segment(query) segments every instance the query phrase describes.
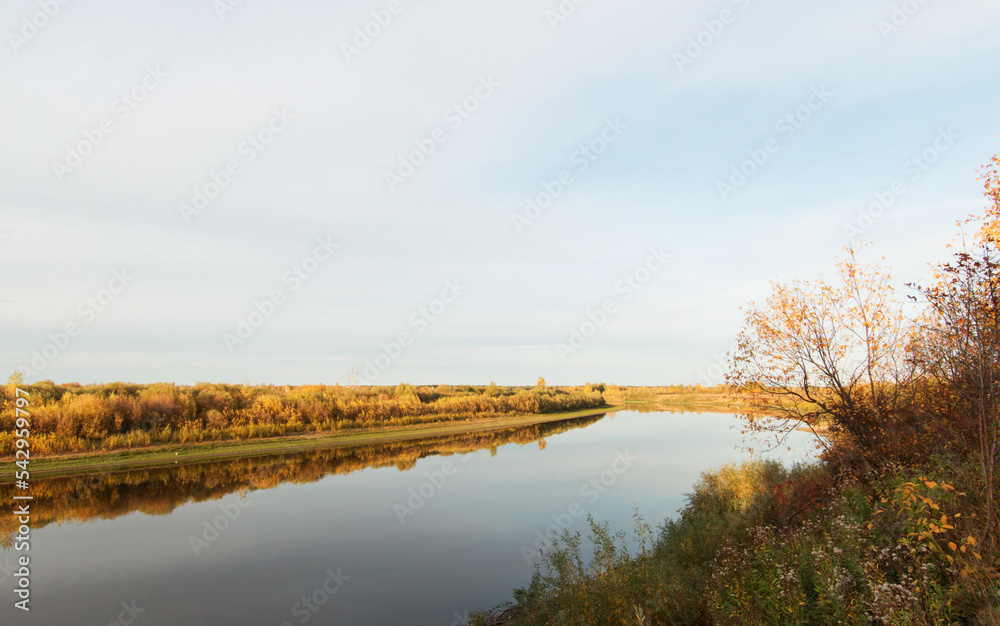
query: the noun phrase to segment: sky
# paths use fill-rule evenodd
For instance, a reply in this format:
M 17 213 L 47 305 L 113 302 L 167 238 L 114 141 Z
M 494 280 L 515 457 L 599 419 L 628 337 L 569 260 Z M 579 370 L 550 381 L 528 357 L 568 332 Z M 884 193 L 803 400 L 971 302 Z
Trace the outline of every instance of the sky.
M 98 2 L 8 0 L 0 10 L 0 375 L 20 369 L 29 381 L 316 384 L 534 384 L 538 376 L 559 385 L 601 382 L 634 385 L 716 383 L 748 302 L 766 298 L 771 280 L 827 275 L 852 236 L 872 242 L 861 259 L 888 263 L 900 288 L 928 277 L 928 263 L 946 258 L 960 219 L 985 207 L 976 171 L 1000 148 L 1000 5 L 992 1 L 852 0 L 819 5 L 761 0 L 674 2 L 635 0 L 264 2 L 257 0 Z

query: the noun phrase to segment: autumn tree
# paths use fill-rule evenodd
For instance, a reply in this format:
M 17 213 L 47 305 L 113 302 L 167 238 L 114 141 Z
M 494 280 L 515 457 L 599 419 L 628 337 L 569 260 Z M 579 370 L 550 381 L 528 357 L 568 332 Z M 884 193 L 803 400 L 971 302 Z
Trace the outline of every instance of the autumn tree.
M 982 477 L 986 514 L 985 535 L 992 548 L 996 534 L 994 499 L 997 457 L 1000 453 L 1000 176 L 998 170 L 1000 159 L 995 155 L 981 173 L 987 205 L 984 222 L 976 237 L 975 248 L 964 244 L 951 262 L 936 266 L 932 285 L 918 289 L 930 307 L 922 321 L 918 338 L 914 345 L 914 354 L 922 373 L 940 385 L 953 398 L 952 415 L 960 436 L 968 435 L 977 454 Z
M 980 172 L 980 179 L 984 185 L 984 195 L 987 201 L 986 212 L 982 218 L 984 222 L 979 234 L 982 240 L 990 242 L 996 247 L 1000 247 L 1000 155 L 994 155 Z
M 915 355 L 923 373 L 944 387 L 954 399 L 950 408 L 960 435 L 968 434 L 972 444 L 977 450 L 983 479 L 987 522 L 987 537 L 992 536 L 994 526 L 993 493 L 996 485 L 995 470 L 997 457 L 1000 452 L 1000 330 L 1000 256 L 992 245 L 984 243 L 979 251 L 973 254 L 965 250 L 956 254 L 954 260 L 937 268 L 935 284 L 921 290 L 931 308 L 921 326 L 920 340 L 916 344 Z
M 848 248 L 848 256 L 837 263 L 836 281 L 830 282 L 821 278 L 772 283 L 771 293 L 764 304 L 751 303 L 745 310 L 745 321 L 730 359 L 728 381 L 748 409 L 745 414 L 748 434 L 773 436 L 774 445 L 782 444 L 791 431 L 806 424 L 810 429 L 826 428 L 829 440 L 837 443 L 840 450 L 855 450 L 866 465 L 877 463 L 894 434 L 910 373 L 905 353 L 907 324 L 888 271 L 879 265 L 859 265 L 854 249 Z
M 9 376 L 8 380 L 8 384 L 15 386 L 24 385 L 25 381 L 23 373 L 20 369 L 15 369 L 15 371 Z

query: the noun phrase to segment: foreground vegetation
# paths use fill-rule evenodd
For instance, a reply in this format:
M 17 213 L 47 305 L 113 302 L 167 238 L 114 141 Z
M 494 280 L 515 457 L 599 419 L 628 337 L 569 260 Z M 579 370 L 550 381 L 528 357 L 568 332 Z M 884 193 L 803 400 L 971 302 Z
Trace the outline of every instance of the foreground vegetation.
M 936 457 L 924 466 L 887 469 L 869 486 L 840 479 L 825 465 L 785 468 L 775 462 L 754 462 L 705 473 L 678 519 L 666 522 L 655 532 L 638 517 L 632 541 L 591 520 L 592 558 L 584 557 L 580 534 L 567 534 L 549 551 L 529 587 L 515 591 L 516 606 L 505 613 L 505 624 L 909 624 L 996 623 L 1000 616 L 994 571 L 980 551 L 982 499 L 947 482 L 970 472 L 953 457 Z M 472 623 L 491 623 L 491 615 L 479 615 Z
M 426 424 L 597 409 L 608 406 L 600 390 L 590 387 L 565 389 L 544 387 L 456 386 L 418 387 L 402 384 L 396 387 L 371 387 L 311 386 L 289 387 L 234 385 L 202 383 L 191 387 L 164 383 L 146 385 L 122 383 L 83 386 L 75 383 L 57 385 L 48 380 L 28 385 L 19 382 L 16 374 L 5 390 L 0 407 L 0 457 L 14 455 L 16 439 L 15 406 L 15 387 L 28 391 L 32 456 L 66 453 L 141 448 L 152 445 L 269 438 L 299 434 L 360 431 Z
M 546 554 L 529 587 L 515 591 L 513 608 L 475 616 L 478 624 L 1000 624 L 998 485 L 996 466 L 1000 453 L 1000 159 L 995 156 L 982 173 L 988 206 L 973 244 L 961 243 L 951 261 L 935 267 L 930 284 L 911 286 L 924 310 L 908 318 L 884 267 L 859 264 L 854 248 L 838 265 L 836 279 L 795 280 L 774 284 L 766 303 L 750 303 L 726 379 L 743 406 L 747 436 L 779 447 L 793 428 L 823 430 L 821 457 L 816 464 L 791 468 L 761 461 L 709 471 L 696 486 L 679 518 L 662 524 L 656 532 L 637 516 L 633 540 L 591 520 L 592 558 L 586 558 L 580 533 L 564 533 Z

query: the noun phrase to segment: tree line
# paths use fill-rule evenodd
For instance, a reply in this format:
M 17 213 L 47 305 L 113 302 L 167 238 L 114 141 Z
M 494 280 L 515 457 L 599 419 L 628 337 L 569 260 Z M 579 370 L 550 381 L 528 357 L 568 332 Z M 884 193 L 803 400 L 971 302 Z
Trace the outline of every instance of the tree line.
M 571 388 L 452 386 L 343 387 L 338 385 L 290 386 L 259 386 L 203 383 L 187 386 L 164 383 L 145 384 L 115 383 L 97 385 L 61 384 L 45 381 L 19 387 L 30 392 L 32 451 L 38 454 L 100 449 L 130 448 L 160 443 L 267 437 L 298 433 L 393 426 L 525 414 L 536 414 L 596 408 L 606 405 L 600 392 Z M 0 413 L 0 455 L 13 455 L 15 438 L 14 384 L 7 385 Z

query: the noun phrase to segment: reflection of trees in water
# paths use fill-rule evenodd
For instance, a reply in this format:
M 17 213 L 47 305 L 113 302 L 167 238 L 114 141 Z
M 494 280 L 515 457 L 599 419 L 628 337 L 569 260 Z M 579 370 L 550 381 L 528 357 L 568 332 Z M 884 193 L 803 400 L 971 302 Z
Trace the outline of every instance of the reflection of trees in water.
M 401 471 L 411 470 L 419 459 L 429 456 L 463 454 L 489 448 L 495 456 L 497 447 L 512 443 L 524 445 L 537 442 L 543 450 L 545 438 L 567 431 L 591 425 L 605 416 L 599 415 L 554 422 L 418 440 L 381 443 L 271 456 L 249 458 L 144 470 L 128 470 L 100 475 L 80 476 L 33 480 L 31 486 L 31 528 L 35 530 L 52 523 L 98 519 L 111 519 L 137 511 L 152 515 L 166 515 L 184 503 L 218 499 L 234 492 L 272 488 L 284 483 L 307 483 L 317 481 L 331 474 L 346 474 L 369 468 L 395 467 Z M 5 547 L 10 547 L 18 524 L 15 515 L 0 516 L 0 536 Z M 16 489 L 13 484 L 0 485 L 0 501 L 12 502 Z

